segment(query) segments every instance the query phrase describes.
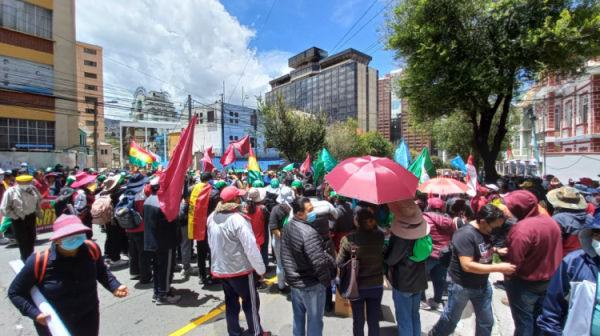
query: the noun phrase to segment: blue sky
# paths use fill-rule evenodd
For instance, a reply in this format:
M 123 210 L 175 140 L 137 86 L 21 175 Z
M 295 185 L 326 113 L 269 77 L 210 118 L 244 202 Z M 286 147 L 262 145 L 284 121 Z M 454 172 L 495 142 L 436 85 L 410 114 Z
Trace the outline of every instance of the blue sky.
M 333 48 L 373 3 L 373 0 L 303 0 L 295 1 L 277 0 L 265 29 L 259 41 L 251 40 L 250 47 L 256 47 L 259 51 L 276 49 L 296 54 L 313 46 L 318 47 L 330 52 Z M 382 35 L 379 31 L 384 19 L 384 14 L 391 6 L 379 14 L 376 14 L 387 5 L 389 1 L 378 0 L 345 39 L 347 40 L 364 25 L 367 24 L 362 30 L 345 44 L 341 49 L 353 48 L 359 51 L 363 51 L 377 41 L 381 41 Z M 259 31 L 263 25 L 266 17 L 272 4 L 272 0 L 223 0 L 222 2 L 229 13 L 238 18 L 241 24 L 250 26 Z M 382 76 L 397 68 L 393 52 L 382 50 L 375 52 L 378 48 L 372 48 L 367 54 L 373 53 L 371 66 L 378 70 Z M 371 23 L 366 23 L 374 17 Z

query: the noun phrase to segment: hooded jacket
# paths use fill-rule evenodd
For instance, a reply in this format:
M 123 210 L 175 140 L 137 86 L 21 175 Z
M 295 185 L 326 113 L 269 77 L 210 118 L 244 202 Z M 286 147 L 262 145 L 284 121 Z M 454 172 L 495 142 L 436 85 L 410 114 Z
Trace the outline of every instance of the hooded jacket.
M 510 277 L 530 281 L 549 281 L 562 260 L 562 243 L 560 227 L 556 221 L 550 217 L 540 214 L 537 205 L 537 198 L 530 191 L 518 190 L 511 193 L 504 198 L 505 205 L 518 221 L 507 234 L 506 243 L 508 250 L 505 260 L 510 263 L 516 265 L 516 272 Z
M 600 258 L 591 246 L 592 232 L 593 229 L 600 229 L 600 220 L 596 219 L 595 221 L 589 224 L 583 229 L 579 231 L 578 238 L 583 249 L 576 250 L 568 254 L 562 261 L 553 276 L 550 282 L 543 305 L 542 315 L 538 317 L 537 323 L 545 335 L 562 335 L 564 326 L 569 309 L 569 295 L 571 291 L 571 282 L 580 282 L 586 280 L 597 283 L 598 266 L 600 262 Z
M 552 217 L 560 226 L 562 237 L 563 257 L 573 251 L 581 248 L 581 246 L 577 235 L 584 226 L 592 222 L 595 219 L 584 211 L 580 211 L 561 209 L 560 212 L 556 212 Z
M 434 258 L 439 258 L 439 251 L 450 243 L 452 237 L 456 230 L 456 227 L 452 219 L 433 212 L 424 212 L 423 215 L 424 219 L 426 220 L 430 227 L 430 235 L 432 240 L 433 246 L 433 250 L 430 256 Z
M 336 221 L 338 218 L 338 213 L 334 207 L 330 203 L 326 201 L 312 201 L 312 204 L 316 213 L 316 219 L 312 223 L 308 223 L 317 231 L 324 243 L 327 251 L 332 257 L 335 257 L 335 248 L 331 237 L 330 230 L 330 221 Z

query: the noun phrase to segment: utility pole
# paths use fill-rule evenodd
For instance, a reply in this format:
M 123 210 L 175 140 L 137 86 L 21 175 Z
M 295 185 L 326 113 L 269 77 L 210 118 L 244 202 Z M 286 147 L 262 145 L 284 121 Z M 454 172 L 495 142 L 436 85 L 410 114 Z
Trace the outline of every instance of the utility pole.
M 188 124 L 191 120 L 192 116 L 192 100 L 191 95 L 188 95 Z
M 97 144 L 98 137 L 98 133 L 97 135 L 98 129 L 98 98 L 96 98 L 94 102 L 94 131 L 93 135 L 94 141 L 94 167 L 97 172 L 98 169 L 98 142 Z
M 223 80 L 223 90 L 221 102 L 221 128 L 222 148 L 222 156 L 224 155 L 225 151 L 225 138 L 224 129 L 225 118 L 224 116 L 225 112 L 224 107 L 225 87 L 225 83 Z

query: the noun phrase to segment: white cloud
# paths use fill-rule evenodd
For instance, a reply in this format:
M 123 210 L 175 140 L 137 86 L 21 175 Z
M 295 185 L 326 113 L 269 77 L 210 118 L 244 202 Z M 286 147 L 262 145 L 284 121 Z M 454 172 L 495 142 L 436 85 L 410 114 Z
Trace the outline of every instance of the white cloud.
M 288 71 L 287 60 L 292 53 L 276 50 L 259 51 L 253 48 L 249 48 L 249 44 L 258 32 L 250 27 L 242 25 L 236 17 L 231 16 L 217 0 L 179 0 L 175 3 L 158 0 L 130 0 L 126 1 L 112 0 L 79 0 L 77 4 L 77 40 L 104 47 L 104 68 L 105 96 L 111 99 L 118 93 L 111 85 L 126 88 L 131 91 L 142 84 L 147 90 L 167 90 L 175 101 L 187 100 L 187 92 L 174 88 L 176 86 L 192 93 L 195 99 L 207 103 L 219 99 L 225 80 L 226 103 L 250 56 L 251 57 L 244 74 L 230 103 L 241 103 L 241 86 L 249 97 L 269 91 L 269 80 Z M 105 57 L 113 59 L 172 84 L 168 85 L 111 61 Z M 125 92 L 121 92 L 120 106 L 131 102 Z M 247 101 L 245 105 L 254 105 Z

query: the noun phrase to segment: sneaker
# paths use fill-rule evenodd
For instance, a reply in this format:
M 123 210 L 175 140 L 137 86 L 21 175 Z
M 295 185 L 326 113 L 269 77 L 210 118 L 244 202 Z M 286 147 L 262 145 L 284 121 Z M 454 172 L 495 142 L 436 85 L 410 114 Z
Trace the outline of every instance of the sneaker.
M 268 285 L 263 282 L 260 282 L 257 288 L 259 290 L 264 290 L 268 288 Z
M 176 264 L 174 267 L 174 272 L 181 272 L 183 269 L 183 265 L 179 264 Z
M 181 300 L 181 296 L 177 295 L 168 295 L 161 298 L 162 297 L 157 297 L 156 301 L 156 305 L 163 305 L 174 304 L 180 301 Z
M 503 290 L 505 291 L 506 290 L 504 285 L 504 281 L 496 281 L 493 285 L 496 289 Z
M 2 238 L 1 240 L 0 238 L 0 245 L 6 245 L 10 243 L 10 239 L 6 238 Z
M 10 239 L 10 241 L 7 246 L 17 246 L 18 244 L 17 240 L 15 239 Z
M 127 260 L 120 259 L 122 260 L 114 261 L 113 260 L 110 266 L 111 269 L 120 267 L 129 265 Z
M 139 280 L 141 277 L 141 275 L 130 275 L 130 280 Z
M 157 295 L 155 294 L 153 294 L 152 299 L 151 298 L 152 303 L 156 303 L 157 299 Z
M 420 304 L 420 309 L 425 310 L 432 310 L 432 308 L 428 303 L 424 302 L 421 301 Z
M 198 284 L 200 285 L 204 285 L 207 279 L 207 277 L 205 276 L 199 276 Z
M 438 303 L 433 300 L 433 298 L 429 298 L 431 299 L 428 299 L 427 303 L 431 308 L 436 310 L 439 312 L 443 312 L 444 310 L 444 305 L 442 301 L 442 303 Z
M 288 288 L 287 286 L 282 289 L 279 288 L 279 294 L 286 295 L 290 294 L 291 291 L 289 287 Z
M 187 269 L 183 269 L 180 273 L 181 276 L 190 276 L 192 275 L 197 276 L 198 274 L 198 270 L 193 267 L 191 267 Z

